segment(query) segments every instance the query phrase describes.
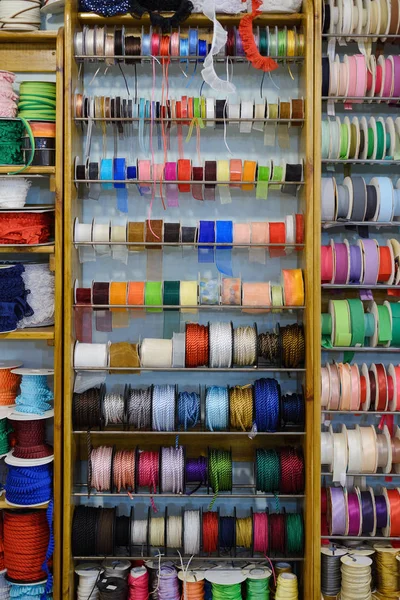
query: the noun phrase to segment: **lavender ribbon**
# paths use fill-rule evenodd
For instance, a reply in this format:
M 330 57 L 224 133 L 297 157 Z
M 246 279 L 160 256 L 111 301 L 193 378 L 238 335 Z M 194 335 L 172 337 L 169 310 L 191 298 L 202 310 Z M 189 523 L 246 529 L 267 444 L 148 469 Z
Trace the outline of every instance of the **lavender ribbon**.
M 379 254 L 378 247 L 375 240 L 369 239 L 365 239 L 362 241 L 364 252 L 364 279 L 363 283 L 366 285 L 376 285 L 378 279 L 379 269 Z M 371 290 L 360 290 L 360 298 L 363 300 L 372 300 L 373 296 Z
M 346 519 L 345 500 L 344 491 L 342 487 L 334 488 L 336 487 L 330 487 L 331 509 L 331 535 L 345 535 L 346 529 Z
M 362 259 L 361 248 L 357 245 L 350 245 L 350 270 L 349 283 L 360 283 L 362 272 Z

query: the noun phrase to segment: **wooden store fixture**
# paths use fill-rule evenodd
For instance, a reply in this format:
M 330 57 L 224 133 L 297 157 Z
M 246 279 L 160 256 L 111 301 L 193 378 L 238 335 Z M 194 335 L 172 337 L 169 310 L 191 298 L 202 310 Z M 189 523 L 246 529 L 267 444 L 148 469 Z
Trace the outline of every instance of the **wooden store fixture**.
M 63 404 L 62 355 L 63 322 L 62 317 L 63 295 L 62 291 L 63 279 L 63 176 L 64 172 L 63 157 L 63 109 L 64 79 L 63 70 L 64 48 L 64 31 L 62 27 L 57 31 L 44 31 L 22 32 L 0 31 L 0 61 L 1 69 L 19 73 L 34 74 L 37 80 L 42 73 L 55 75 L 57 97 L 56 102 L 56 165 L 51 167 L 32 166 L 24 170 L 21 175 L 34 175 L 48 178 L 50 192 L 55 192 L 55 237 L 54 244 L 47 246 L 14 246 L 0 247 L 1 260 L 23 259 L 23 255 L 48 255 L 50 269 L 55 272 L 55 326 L 20 329 L 10 333 L 0 334 L 0 343 L 5 344 L 10 340 L 26 341 L 27 345 L 20 357 L 25 366 L 29 366 L 29 355 L 39 343 L 46 343 L 54 348 L 54 477 L 53 481 L 54 509 L 53 521 L 55 544 L 53 563 L 54 586 L 53 598 L 61 598 L 62 510 L 62 480 L 63 476 L 62 441 Z M 12 173 L 15 167 L 11 166 L 0 166 L 0 174 Z M 6 500 L 1 500 L 0 509 L 19 509 L 8 506 Z
M 305 372 L 297 375 L 304 386 L 306 417 L 304 433 L 289 434 L 285 433 L 261 434 L 251 441 L 246 434 L 236 432 L 181 432 L 182 441 L 191 457 L 211 443 L 221 448 L 232 448 L 236 460 L 253 460 L 255 448 L 281 446 L 295 442 L 303 447 L 305 462 L 305 494 L 298 501 L 298 506 L 303 508 L 305 527 L 305 541 L 304 556 L 298 561 L 304 565 L 300 579 L 301 597 L 310 600 L 320 600 L 319 570 L 316 566 L 320 543 L 318 530 L 319 490 L 318 468 L 314 468 L 319 459 L 319 424 L 318 403 L 314 403 L 314 390 L 319 388 L 319 370 L 315 368 L 316 356 L 313 351 L 319 320 L 319 307 L 315 290 L 319 282 L 314 253 L 320 247 L 314 244 L 315 215 L 314 176 L 314 156 L 313 149 L 315 129 L 314 110 L 314 11 L 312 0 L 303 0 L 303 14 L 262 14 L 254 24 L 301 27 L 305 37 L 305 56 L 299 75 L 299 97 L 305 98 L 305 121 L 299 136 L 300 144 L 299 154 L 304 160 L 304 184 L 298 194 L 298 208 L 305 216 L 305 244 L 299 264 L 303 269 L 305 281 L 305 308 L 302 312 L 306 338 L 306 353 Z M 74 469 L 76 460 L 87 458 L 87 443 L 86 432 L 72 430 L 72 398 L 74 386 L 73 352 L 75 339 L 73 321 L 74 281 L 81 278 L 81 267 L 73 238 L 73 226 L 75 218 L 82 220 L 82 201 L 78 201 L 74 178 L 74 157 L 82 152 L 82 129 L 76 126 L 73 117 L 73 96 L 77 89 L 78 71 L 83 65 L 78 66 L 74 58 L 73 35 L 85 25 L 123 24 L 127 27 L 139 29 L 149 24 L 147 17 L 137 20 L 128 15 L 111 19 L 104 19 L 92 14 L 78 13 L 76 1 L 72 0 L 66 5 L 65 22 L 65 127 L 64 279 L 64 461 L 63 593 L 64 600 L 74 599 L 74 573 L 75 561 L 71 551 L 71 531 L 74 506 L 81 494 L 75 489 Z M 91 436 L 92 442 L 123 447 L 139 446 L 145 448 L 174 443 L 175 434 L 146 432 L 108 431 L 93 432 Z M 182 27 L 199 26 L 209 29 L 212 24 L 202 15 L 191 15 Z M 238 25 L 241 16 L 217 15 L 223 25 Z M 260 372 L 260 377 L 269 376 L 261 369 L 252 369 L 253 374 Z M 107 507 L 112 501 L 112 495 L 107 495 Z

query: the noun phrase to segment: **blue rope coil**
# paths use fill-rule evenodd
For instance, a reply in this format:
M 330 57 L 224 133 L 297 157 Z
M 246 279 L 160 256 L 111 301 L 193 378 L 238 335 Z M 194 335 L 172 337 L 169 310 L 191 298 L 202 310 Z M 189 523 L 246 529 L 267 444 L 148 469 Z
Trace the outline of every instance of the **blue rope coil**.
M 17 407 L 16 412 L 42 415 L 53 407 L 48 403 L 53 400 L 54 396 L 47 383 L 47 375 L 23 375 L 21 383 L 19 396 L 17 396 L 16 401 Z
M 12 583 L 10 586 L 10 600 L 53 600 L 53 596 L 52 593 L 47 594 L 46 589 L 44 584 L 22 585 Z
M 229 421 L 229 403 L 228 390 L 226 387 L 218 386 L 212 386 L 206 390 L 206 426 L 209 431 L 220 431 L 228 429 Z
M 255 381 L 254 387 L 255 397 L 255 420 L 257 431 L 268 432 L 274 432 L 278 430 L 280 426 L 280 408 L 279 404 L 280 396 L 280 391 L 278 382 L 274 379 L 264 378 Z
M 284 425 L 289 424 L 299 426 L 303 426 L 305 421 L 305 409 L 304 398 L 303 394 L 298 393 L 294 393 L 283 396 L 282 401 L 282 420 Z
M 177 409 L 178 427 L 179 429 L 183 428 L 184 431 L 196 427 L 200 419 L 200 395 L 197 393 L 180 392 L 178 395 Z
M 156 431 L 175 431 L 175 385 L 156 385 L 153 387 L 152 404 L 152 428 Z
M 23 264 L 17 264 L 9 267 L 0 269 L 0 332 L 12 331 L 16 329 L 19 321 L 24 317 L 32 316 L 34 314 L 32 309 L 27 302 L 27 296 L 31 291 L 26 289 L 22 274 L 25 270 Z
M 5 486 L 6 492 L 6 498 L 10 503 L 24 505 L 41 504 L 49 501 L 52 494 L 52 475 L 53 467 L 52 462 L 44 465 L 28 467 L 23 467 L 12 465 L 8 465 L 8 472 Z

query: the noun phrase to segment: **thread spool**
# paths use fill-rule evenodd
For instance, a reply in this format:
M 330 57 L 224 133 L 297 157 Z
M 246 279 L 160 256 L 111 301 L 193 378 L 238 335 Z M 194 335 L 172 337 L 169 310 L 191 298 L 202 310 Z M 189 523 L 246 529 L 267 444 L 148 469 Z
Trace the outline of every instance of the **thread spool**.
M 128 578 L 129 593 L 128 600 L 148 600 L 149 578 L 148 570 L 144 567 L 136 567 L 131 569 Z
M 108 578 L 110 577 L 114 578 L 118 578 L 126 580 L 128 576 L 131 566 L 130 561 L 126 560 L 107 559 L 102 562 L 101 566 L 104 571 L 104 577 Z
M 22 377 L 20 385 L 20 393 L 16 398 L 16 407 L 14 413 L 17 414 L 22 413 L 30 415 L 53 416 L 50 412 L 52 409 L 50 402 L 54 400 L 54 395 L 48 385 L 47 380 L 48 376 L 54 375 L 54 371 L 50 369 L 38 369 L 16 368 L 11 372 Z
M 79 578 L 77 589 L 77 600 L 85 600 L 89 597 L 94 600 L 98 600 L 99 596 L 99 592 L 96 584 L 103 572 L 103 568 L 96 563 L 79 563 L 75 569 L 75 572 Z

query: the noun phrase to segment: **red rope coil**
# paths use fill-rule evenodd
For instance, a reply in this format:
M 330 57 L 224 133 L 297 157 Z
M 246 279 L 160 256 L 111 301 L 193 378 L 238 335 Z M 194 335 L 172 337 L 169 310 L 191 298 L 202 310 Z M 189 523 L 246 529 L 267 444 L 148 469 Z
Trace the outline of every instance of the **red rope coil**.
M 11 580 L 31 583 L 46 579 L 47 575 L 42 568 L 46 558 L 46 553 L 49 541 L 49 528 L 46 517 L 46 511 L 39 510 L 34 512 L 24 513 L 20 513 L 8 511 L 4 511 L 4 561 L 8 576 Z
M 209 358 L 209 331 L 208 326 L 205 326 L 193 323 L 188 323 L 186 326 L 186 352 L 185 363 L 187 368 L 192 368 L 204 366 L 208 366 Z

